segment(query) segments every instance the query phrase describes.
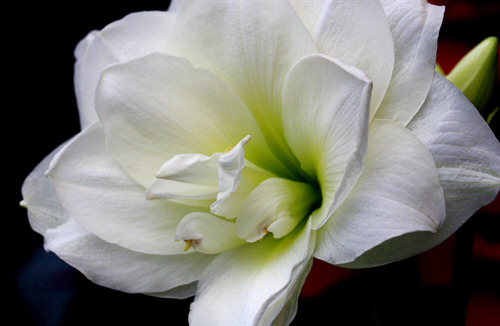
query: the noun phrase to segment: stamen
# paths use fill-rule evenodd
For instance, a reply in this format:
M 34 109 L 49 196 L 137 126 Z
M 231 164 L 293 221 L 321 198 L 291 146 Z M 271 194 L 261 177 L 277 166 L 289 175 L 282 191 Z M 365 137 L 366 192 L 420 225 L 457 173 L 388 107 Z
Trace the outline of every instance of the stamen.
M 226 152 L 230 151 L 233 147 L 230 147 L 226 148 L 224 152 Z
M 192 244 L 192 240 L 184 240 L 186 243 L 186 245 L 184 249 L 185 252 L 191 248 Z

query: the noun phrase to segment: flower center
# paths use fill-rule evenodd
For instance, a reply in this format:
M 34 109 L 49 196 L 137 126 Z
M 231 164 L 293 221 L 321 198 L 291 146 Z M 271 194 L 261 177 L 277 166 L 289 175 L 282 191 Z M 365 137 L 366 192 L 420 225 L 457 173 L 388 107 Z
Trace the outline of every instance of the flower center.
M 288 235 L 303 220 L 309 217 L 312 212 L 321 202 L 321 194 L 318 183 L 308 177 L 311 181 L 307 182 L 282 178 L 271 172 L 261 168 L 246 160 L 244 156 L 244 147 L 250 140 L 250 136 L 246 136 L 237 144 L 227 149 L 222 153 L 215 153 L 210 157 L 200 154 L 182 154 L 174 157 L 163 165 L 158 173 L 157 178 L 146 191 L 147 199 L 164 199 L 176 201 L 193 206 L 193 212 L 185 216 L 178 225 L 175 240 L 183 240 L 187 243 L 183 250 L 194 250 L 209 254 L 219 253 L 249 243 L 256 242 L 271 232 L 275 239 Z

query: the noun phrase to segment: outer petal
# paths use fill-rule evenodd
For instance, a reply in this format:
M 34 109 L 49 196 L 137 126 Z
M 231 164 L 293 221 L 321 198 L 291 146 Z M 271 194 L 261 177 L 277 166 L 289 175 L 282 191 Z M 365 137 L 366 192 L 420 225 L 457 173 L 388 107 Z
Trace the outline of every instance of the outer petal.
M 22 194 L 23 198 L 21 205 L 27 208 L 30 225 L 34 230 L 42 235 L 50 228 L 54 228 L 67 221 L 68 217 L 61 206 L 53 185 L 49 178 L 45 174 L 49 167 L 50 163 L 58 152 L 65 146 L 61 145 L 41 161 L 25 180 L 22 187 Z
M 178 222 L 187 214 L 196 208 L 173 203 L 168 201 L 147 201 L 144 194 L 145 189 L 130 178 L 116 162 L 106 154 L 103 131 L 99 124 L 93 124 L 83 131 L 66 146 L 56 157 L 52 162 L 48 173 L 53 183 L 62 206 L 69 217 L 74 219 L 85 228 L 110 243 L 116 243 L 129 249 L 152 254 L 176 254 L 183 253 L 183 245 L 174 241 L 174 235 Z
M 311 255 L 315 238 L 308 225 L 303 225 L 288 236 L 278 240 L 268 236 L 262 240 L 219 255 L 205 271 L 199 282 L 198 292 L 192 305 L 189 319 L 191 325 L 267 325 L 278 316 L 282 309 L 293 296 L 296 286 L 301 285 L 304 276 L 309 272 Z M 293 313 L 287 316 L 294 318 Z
M 396 1 L 392 0 L 381 0 L 385 12 L 393 35 L 395 55 L 395 64 L 390 84 L 385 97 L 374 118 L 391 120 L 405 126 L 421 107 L 430 89 L 434 73 L 436 62 L 437 39 L 445 7 L 438 7 L 430 4 L 425 0 Z
M 302 169 L 319 182 L 322 194 L 322 206 L 312 214 L 313 228 L 321 226 L 351 190 L 362 171 L 368 133 L 368 123 L 371 83 L 362 72 L 335 59 L 317 55 L 305 58 L 297 63 L 287 79 L 284 92 L 283 108 L 283 120 L 286 138 L 293 152 L 300 162 Z
M 291 6 L 285 1 L 194 1 L 185 3 L 177 10 L 178 17 L 169 36 L 169 53 L 176 56 L 186 57 L 196 66 L 204 67 L 213 72 L 235 91 L 252 112 L 272 151 L 285 162 L 297 169 L 295 160 L 290 152 L 284 139 L 281 121 L 281 107 L 282 89 L 286 75 L 291 68 L 300 58 L 317 52 L 311 36 Z
M 357 268 L 379 265 L 409 257 L 427 250 L 441 243 L 459 228 L 474 212 L 494 199 L 500 188 L 500 144 L 477 111 L 461 92 L 450 82 L 436 72 L 434 78 L 433 85 L 426 101 L 419 112 L 407 126 L 429 149 L 433 157 L 438 170 L 440 182 L 443 188 L 446 206 L 446 218 L 442 226 L 436 233 L 422 232 L 411 233 L 388 241 L 381 245 L 369 251 L 347 266 Z
M 443 192 L 439 182 L 438 175 L 432 156 L 419 139 L 405 128 L 386 120 L 373 120 L 370 125 L 370 134 L 364 170 L 350 194 L 322 228 L 318 232 L 318 243 L 315 257 L 336 264 L 352 261 L 365 252 L 387 240 L 409 232 L 420 231 L 436 232 L 445 219 L 445 206 Z M 409 249 L 401 247 L 397 249 L 403 251 Z
M 150 53 L 161 51 L 165 49 L 165 36 L 172 21 L 173 15 L 167 12 L 143 12 L 131 14 L 107 26 L 101 32 L 93 31 L 76 46 L 75 53 L 76 60 L 74 82 L 82 129 L 98 120 L 94 105 L 95 93 L 100 75 L 108 65 L 126 61 L 143 56 Z
M 149 255 L 129 250 L 106 242 L 85 230 L 73 220 L 68 220 L 67 222 L 47 232 L 45 239 L 45 248 L 55 253 L 65 261 L 76 268 L 92 281 L 97 284 L 121 291 L 133 293 L 160 293 L 164 297 L 183 297 L 195 294 L 175 288 L 185 287 L 200 278 L 204 270 L 213 260 L 214 256 L 205 255 L 194 253 L 187 255 Z M 177 289 L 169 294 L 162 293 L 173 289 Z
M 373 91 L 371 99 L 371 107 L 370 118 L 374 115 L 384 96 L 391 79 L 394 63 L 394 49 L 392 35 L 383 9 L 379 1 L 368 0 L 364 1 L 352 1 L 339 0 L 335 1 L 312 2 L 291 1 L 313 36 L 314 40 L 319 52 L 341 60 L 364 71 L 373 83 Z
M 102 74 L 96 97 L 96 107 L 105 130 L 108 150 L 113 157 L 119 161 L 133 178 L 146 187 L 154 181 L 155 175 L 163 164 L 178 154 L 200 153 L 208 156 L 232 146 L 248 135 L 252 135 L 252 140 L 245 149 L 247 158 L 270 169 L 282 166 L 273 154 L 269 152 L 256 123 L 251 114 L 238 97 L 215 76 L 206 70 L 196 69 L 186 60 L 160 54 L 153 54 L 143 58 L 110 67 Z

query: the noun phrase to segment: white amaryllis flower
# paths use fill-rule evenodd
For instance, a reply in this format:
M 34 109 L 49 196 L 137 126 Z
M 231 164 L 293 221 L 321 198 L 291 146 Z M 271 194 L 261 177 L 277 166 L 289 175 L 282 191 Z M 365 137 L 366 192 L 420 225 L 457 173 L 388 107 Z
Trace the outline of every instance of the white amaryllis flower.
M 174 298 L 196 296 L 188 319 L 194 325 L 262 325 L 290 323 L 295 313 L 298 295 L 315 257 L 337 265 L 358 268 L 386 264 L 424 251 L 442 242 L 479 208 L 492 200 L 500 188 L 500 144 L 470 102 L 453 84 L 434 72 L 437 37 L 444 9 L 421 1 L 366 0 L 362 1 L 205 1 L 175 2 L 169 11 L 134 13 L 98 32 L 92 32 L 77 46 L 75 81 L 82 131 L 47 157 L 24 182 L 23 194 L 32 227 L 44 236 L 46 249 L 54 252 L 98 284 L 118 290 Z

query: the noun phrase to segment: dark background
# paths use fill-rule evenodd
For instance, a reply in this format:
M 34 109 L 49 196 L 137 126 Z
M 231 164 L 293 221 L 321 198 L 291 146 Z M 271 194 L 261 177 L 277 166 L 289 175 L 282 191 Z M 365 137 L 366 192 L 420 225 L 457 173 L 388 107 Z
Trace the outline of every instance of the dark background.
M 129 2 L 111 6 L 100 1 L 87 1 L 83 3 L 58 5 L 48 2 L 38 2 L 34 5 L 7 7 L 3 19 L 13 16 L 4 30 L 6 43 L 3 47 L 7 75 L 4 108 L 6 114 L 2 133 L 6 147 L 3 166 L 7 182 L 7 222 L 2 239 L 6 280 L 2 297 L 7 300 L 5 320 L 8 325 L 62 325 L 146 324 L 185 325 L 191 300 L 167 300 L 121 293 L 94 285 L 51 253 L 43 252 L 42 237 L 30 229 L 25 209 L 17 206 L 21 199 L 21 186 L 24 179 L 41 160 L 56 147 L 79 131 L 79 124 L 73 88 L 73 51 L 78 41 L 93 29 L 99 29 L 131 12 L 146 10 L 166 10 L 169 1 L 142 1 L 134 3 Z M 370 274 L 363 272 L 347 272 L 318 263 L 307 284 L 299 304 L 299 311 L 293 325 L 318 325 L 343 324 L 346 319 L 352 324 L 370 325 L 374 322 L 372 299 L 379 307 L 379 318 L 389 324 L 420 325 L 435 325 L 445 323 L 449 301 L 449 285 L 447 281 L 422 284 L 422 270 L 427 270 L 419 257 L 377 269 Z M 500 19 L 500 1 L 436 1 L 448 5 L 447 14 L 441 35 L 438 60 L 448 71 L 462 55 L 486 37 L 491 36 Z M 471 307 L 467 325 L 494 325 L 492 321 L 500 309 L 500 299 L 496 293 L 499 270 L 498 250 L 475 258 L 471 278 L 472 292 L 471 299 L 478 300 L 481 310 Z M 475 226 L 490 250 L 498 247 L 500 235 L 497 209 L 476 218 Z M 443 269 L 430 276 L 434 280 L 450 272 Z M 370 277 L 376 281 L 374 298 L 369 285 Z M 327 285 L 331 287 L 327 292 L 317 289 Z M 332 281 L 319 281 L 330 277 Z

